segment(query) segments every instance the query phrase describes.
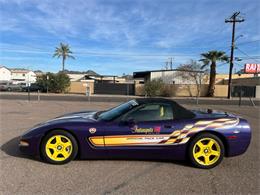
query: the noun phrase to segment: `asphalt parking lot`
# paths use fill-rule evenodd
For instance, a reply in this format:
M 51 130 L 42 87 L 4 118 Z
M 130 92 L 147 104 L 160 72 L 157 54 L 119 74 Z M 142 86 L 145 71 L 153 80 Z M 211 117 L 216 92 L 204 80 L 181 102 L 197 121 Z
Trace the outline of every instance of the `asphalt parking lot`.
M 185 162 L 160 161 L 114 160 L 76 160 L 68 164 L 60 166 L 47 164 L 35 159 L 29 158 L 20 154 L 18 148 L 18 136 L 31 127 L 36 124 L 62 114 L 69 112 L 84 110 L 101 110 L 115 105 L 118 103 L 91 102 L 33 101 L 30 102 L 22 100 L 0 100 L 1 117 L 0 134 L 0 143 L 1 147 L 0 154 L 1 175 L 0 184 L 0 194 L 124 194 L 222 194 L 226 193 L 239 194 L 259 194 L 259 171 L 260 119 L 259 115 L 260 111 L 260 107 L 221 105 L 216 106 L 210 105 L 202 105 L 205 107 L 228 111 L 240 115 L 248 120 L 252 128 L 253 134 L 252 141 L 247 152 L 241 156 L 229 158 L 225 158 L 223 162 L 216 168 L 209 170 L 203 170 L 191 167 Z M 194 106 L 188 105 L 189 108 Z

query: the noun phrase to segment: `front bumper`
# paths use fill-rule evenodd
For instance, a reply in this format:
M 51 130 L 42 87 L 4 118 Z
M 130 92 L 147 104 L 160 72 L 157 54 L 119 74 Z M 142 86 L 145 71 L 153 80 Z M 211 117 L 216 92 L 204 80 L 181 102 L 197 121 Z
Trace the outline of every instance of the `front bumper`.
M 19 148 L 22 153 L 28 155 L 36 156 L 39 155 L 40 151 L 40 147 L 41 137 L 20 137 L 19 144 Z

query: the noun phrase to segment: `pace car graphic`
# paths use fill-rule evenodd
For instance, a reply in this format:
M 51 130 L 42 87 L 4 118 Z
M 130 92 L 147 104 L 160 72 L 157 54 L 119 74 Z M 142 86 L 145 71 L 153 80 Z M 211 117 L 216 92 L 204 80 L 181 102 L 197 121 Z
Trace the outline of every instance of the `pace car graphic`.
M 213 130 L 230 128 L 236 126 L 239 122 L 239 118 L 222 118 L 214 120 L 207 120 L 199 121 L 194 124 L 190 124 L 186 125 L 182 130 L 177 130 L 170 134 L 149 134 L 135 135 L 137 134 L 131 135 L 124 135 L 102 136 L 97 136 L 89 137 L 90 142 L 95 146 L 99 147 L 110 146 L 123 146 L 149 145 L 147 146 L 153 145 L 157 145 L 182 144 L 187 143 L 190 138 L 190 136 L 197 132 L 202 131 L 208 129 Z M 152 130 L 148 132 L 154 132 L 151 127 Z M 139 132 L 144 132 L 143 130 Z

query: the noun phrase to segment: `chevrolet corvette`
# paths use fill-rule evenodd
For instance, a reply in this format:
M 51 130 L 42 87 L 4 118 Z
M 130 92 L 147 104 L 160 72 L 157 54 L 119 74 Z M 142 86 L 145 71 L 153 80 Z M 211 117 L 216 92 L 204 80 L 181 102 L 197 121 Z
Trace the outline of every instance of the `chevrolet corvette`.
M 207 109 L 203 110 L 188 110 L 172 100 L 159 98 L 138 98 L 130 101 L 108 110 L 102 111 L 85 111 L 67 114 L 37 125 L 23 134 L 20 138 L 19 146 L 21 151 L 26 154 L 36 156 L 40 156 L 44 161 L 54 164 L 62 164 L 67 163 L 75 158 L 84 159 L 159 159 L 182 160 L 189 160 L 193 166 L 206 169 L 212 168 L 216 166 L 222 161 L 223 157 L 228 157 L 243 154 L 247 149 L 250 143 L 251 137 L 251 131 L 248 122 L 242 118 L 229 113 L 211 110 Z

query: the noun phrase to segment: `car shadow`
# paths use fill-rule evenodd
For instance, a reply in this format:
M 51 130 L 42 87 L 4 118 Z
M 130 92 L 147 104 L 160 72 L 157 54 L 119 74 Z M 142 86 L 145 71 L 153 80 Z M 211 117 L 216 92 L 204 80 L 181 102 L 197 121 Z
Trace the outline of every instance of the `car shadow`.
M 18 158 L 22 158 L 36 161 L 41 162 L 43 162 L 41 158 L 27 155 L 21 153 L 19 149 L 19 137 L 16 137 L 12 139 L 1 145 L 0 149 L 8 155 L 11 156 Z M 109 161 L 140 161 L 155 162 L 168 163 L 172 163 L 181 166 L 191 167 L 190 163 L 186 161 L 165 160 L 151 159 L 145 159 L 127 158 L 105 158 L 102 160 Z M 86 159 L 90 161 L 100 160 L 102 159 Z M 82 161 L 85 159 L 82 159 L 82 160 L 77 158 L 74 160 L 78 161 Z
M 139 159 L 135 158 L 125 158 L 121 157 L 123 158 L 105 158 L 101 160 L 106 161 L 127 161 L 144 162 L 152 162 L 174 164 L 179 166 L 188 167 L 194 167 L 187 161 L 183 160 L 179 160 L 163 159 L 147 159 L 137 158 Z M 89 161 L 95 161 L 100 160 L 102 159 L 85 159 Z M 74 160 L 80 161 L 84 161 L 84 159 L 76 159 Z
M 11 156 L 19 158 L 23 158 L 33 160 L 42 162 L 40 158 L 32 156 L 22 154 L 19 149 L 19 137 L 14 137 L 16 138 L 13 138 L 2 145 L 1 145 L 0 149 L 8 155 Z

